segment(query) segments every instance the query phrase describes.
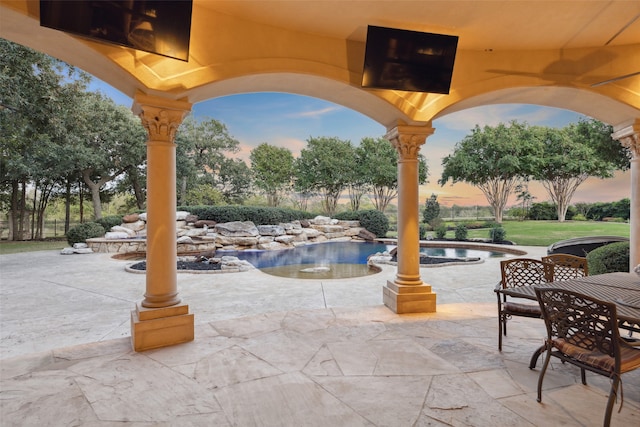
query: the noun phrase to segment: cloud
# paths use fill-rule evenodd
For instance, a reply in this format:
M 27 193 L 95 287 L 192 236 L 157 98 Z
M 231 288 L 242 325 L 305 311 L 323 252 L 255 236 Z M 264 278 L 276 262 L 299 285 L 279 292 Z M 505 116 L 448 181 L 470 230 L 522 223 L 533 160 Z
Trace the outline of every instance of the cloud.
M 290 119 L 303 118 L 317 118 L 324 115 L 332 113 L 337 111 L 344 110 L 344 107 L 336 105 L 331 105 L 333 106 L 328 106 L 320 109 L 300 112 L 291 113 L 286 115 L 286 118 Z

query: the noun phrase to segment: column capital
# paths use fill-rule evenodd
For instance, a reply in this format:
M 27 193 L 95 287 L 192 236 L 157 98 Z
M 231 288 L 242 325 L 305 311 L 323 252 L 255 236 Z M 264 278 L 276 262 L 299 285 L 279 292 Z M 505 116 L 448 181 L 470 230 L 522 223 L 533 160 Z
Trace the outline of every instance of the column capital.
M 422 126 L 416 126 L 400 124 L 388 130 L 385 138 L 391 142 L 398 152 L 401 160 L 416 160 L 418 156 L 421 147 L 425 142 L 427 137 L 433 134 L 436 130 L 429 124 Z
M 626 123 L 621 126 L 612 134 L 612 138 L 618 140 L 624 146 L 630 149 L 635 159 L 640 158 L 640 119 L 635 119 L 634 121 Z
M 143 125 L 148 132 L 150 141 L 158 141 L 172 143 L 174 142 L 176 131 L 186 115 L 190 112 L 192 104 L 186 101 L 180 100 L 173 100 L 165 98 L 150 96 L 138 91 L 135 97 L 133 110 L 140 116 Z

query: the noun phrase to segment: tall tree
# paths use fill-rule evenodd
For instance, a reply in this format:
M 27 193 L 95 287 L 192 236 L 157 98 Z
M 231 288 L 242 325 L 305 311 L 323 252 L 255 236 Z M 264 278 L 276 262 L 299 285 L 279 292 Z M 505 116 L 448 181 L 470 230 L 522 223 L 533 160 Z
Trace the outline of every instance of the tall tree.
M 437 200 L 437 194 L 432 193 L 430 197 L 426 200 L 425 207 L 423 214 L 423 221 L 428 224 L 431 224 L 431 222 L 440 218 L 440 206 Z
M 362 160 L 362 166 L 360 170 L 364 180 L 373 193 L 372 197 L 375 208 L 380 211 L 384 212 L 393 199 L 397 198 L 398 192 L 398 179 L 397 170 L 398 154 L 396 150 L 390 142 L 383 138 L 376 138 L 366 137 L 362 139 L 358 148 L 358 152 Z M 425 158 L 420 154 L 418 158 L 419 164 L 419 184 L 423 184 L 427 181 L 428 169 Z
M 178 203 L 183 204 L 186 194 L 190 187 L 194 187 L 200 184 L 208 183 L 214 185 L 214 174 L 219 171 L 227 153 L 236 153 L 239 149 L 239 141 L 230 136 L 226 127 L 223 123 L 213 119 L 197 120 L 189 115 L 182 123 L 176 135 L 177 177 L 177 185 Z
M 85 137 L 83 143 L 77 147 L 78 160 L 83 180 L 91 192 L 95 219 L 102 218 L 101 199 L 101 191 L 106 184 L 115 180 L 130 168 L 139 166 L 144 162 L 146 151 L 146 133 L 139 119 L 126 107 L 117 105 L 110 99 L 99 93 L 88 92 L 84 98 L 82 106 L 84 113 L 81 117 L 84 121 Z
M 351 172 L 355 163 L 354 149 L 351 142 L 334 137 L 312 137 L 307 140 L 307 147 L 302 150 L 300 156 L 296 162 L 296 177 L 298 188 L 304 188 L 308 191 L 313 191 L 321 193 L 323 198 L 322 203 L 324 212 L 329 215 L 333 215 L 336 211 L 338 200 L 341 194 L 349 184 L 351 179 Z
M 625 169 L 629 167 L 630 154 L 621 144 L 611 138 L 612 128 L 596 120 L 582 120 L 577 124 L 572 124 L 562 129 L 539 127 L 535 129 L 536 133 L 542 144 L 542 163 L 534 171 L 534 177 L 541 182 L 557 208 L 558 221 L 565 221 L 567 210 L 570 206 L 570 202 L 578 187 L 590 176 L 601 178 L 611 178 L 616 169 Z
M 251 171 L 245 162 L 239 159 L 223 159 L 218 170 L 214 173 L 214 186 L 223 196 L 226 202 L 232 204 L 243 204 L 245 200 L 251 193 L 252 178 Z
M 25 222 L 27 211 L 27 187 L 33 188 L 34 199 L 31 208 L 35 210 L 33 221 L 36 230 L 32 237 L 39 237 L 41 233 L 44 209 L 63 169 L 68 162 L 66 142 L 66 126 L 65 113 L 74 105 L 69 95 L 84 89 L 89 79 L 88 75 L 46 55 L 0 38 L 0 131 L 3 141 L 0 151 L 0 187 L 8 193 L 12 238 L 18 240 L 26 237 Z
M 540 162 L 539 147 L 528 125 L 513 121 L 508 125 L 500 124 L 495 127 L 486 126 L 482 129 L 476 125 L 471 134 L 466 136 L 463 140 L 457 143 L 452 154 L 444 158 L 442 162 L 444 169 L 439 183 L 444 186 L 450 179 L 453 183 L 460 182 L 466 182 L 479 188 L 486 197 L 494 212 L 496 222 L 502 223 L 503 213 L 509 197 L 520 181 L 528 179 Z
M 294 169 L 294 157 L 289 149 L 282 147 L 277 147 L 263 142 L 250 152 L 251 168 L 254 185 L 265 193 L 267 197 L 267 204 L 274 207 L 279 206 L 282 200 L 284 193 L 291 188 Z

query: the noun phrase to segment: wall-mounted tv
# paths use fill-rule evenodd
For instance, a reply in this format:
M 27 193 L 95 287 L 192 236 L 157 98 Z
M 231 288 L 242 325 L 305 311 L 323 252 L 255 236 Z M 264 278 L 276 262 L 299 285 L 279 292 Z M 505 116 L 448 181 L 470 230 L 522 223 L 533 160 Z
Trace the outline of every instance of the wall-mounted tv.
M 188 61 L 192 9 L 192 0 L 86 0 L 82 1 L 70 0 L 40 0 L 40 25 L 67 32 L 94 40 L 116 44 L 185 61 Z
M 362 83 L 362 87 L 371 88 L 449 94 L 458 40 L 457 36 L 436 34 L 373 26 L 368 26 Z

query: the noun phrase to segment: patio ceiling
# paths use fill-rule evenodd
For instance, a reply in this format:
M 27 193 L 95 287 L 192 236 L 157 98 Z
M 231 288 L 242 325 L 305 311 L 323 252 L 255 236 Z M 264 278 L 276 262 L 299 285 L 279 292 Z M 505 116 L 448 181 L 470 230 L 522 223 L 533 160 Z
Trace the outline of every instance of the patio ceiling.
M 0 0 L 0 36 L 31 47 L 76 65 L 133 97 L 137 91 L 195 102 L 236 93 L 260 91 L 282 91 L 318 97 L 353 108 L 390 127 L 397 121 L 424 122 L 454 111 L 491 103 L 534 103 L 572 109 L 615 125 L 640 117 L 640 67 L 640 2 L 630 1 L 230 1 L 194 0 L 189 63 L 125 48 L 85 40 L 39 26 L 39 1 Z M 363 90 L 360 86 L 367 25 L 374 25 L 460 36 L 450 95 L 445 95 L 383 90 Z

